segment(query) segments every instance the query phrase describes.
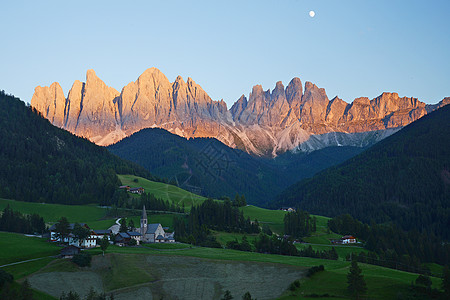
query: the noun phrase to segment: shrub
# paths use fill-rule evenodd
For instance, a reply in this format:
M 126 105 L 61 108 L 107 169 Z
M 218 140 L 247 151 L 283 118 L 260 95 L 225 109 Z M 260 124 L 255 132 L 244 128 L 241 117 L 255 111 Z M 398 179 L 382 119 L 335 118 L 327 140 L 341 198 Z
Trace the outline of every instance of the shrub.
M 0 270 L 0 288 L 2 288 L 4 284 L 8 282 L 11 283 L 13 280 L 13 275 L 1 269 Z
M 92 257 L 90 253 L 84 251 L 78 254 L 74 255 L 74 256 L 72 259 L 73 262 L 79 266 L 82 267 L 90 266 Z

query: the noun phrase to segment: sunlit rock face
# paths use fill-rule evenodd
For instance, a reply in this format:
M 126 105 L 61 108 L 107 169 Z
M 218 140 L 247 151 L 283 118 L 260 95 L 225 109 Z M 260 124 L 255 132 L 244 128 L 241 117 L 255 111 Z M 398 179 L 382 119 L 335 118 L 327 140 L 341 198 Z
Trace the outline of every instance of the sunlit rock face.
M 348 103 L 337 97 L 329 100 L 325 90 L 310 82 L 305 82 L 304 89 L 300 78 L 293 78 L 285 88 L 281 81 L 277 82 L 273 90 L 263 90 L 262 85 L 255 85 L 248 97 L 242 95 L 229 110 L 223 100 L 213 101 L 200 86 L 189 77 L 185 82 L 180 75 L 171 83 L 164 74 L 155 68 L 150 68 L 140 75 L 137 80 L 126 85 L 120 93 L 100 80 L 93 70 L 87 70 L 85 83 L 76 80 L 66 98 L 60 85 L 56 82 L 49 87 L 36 87 L 30 103 L 34 108 L 56 126 L 63 128 L 79 136 L 85 137 L 97 144 L 104 146 L 112 144 L 144 128 L 159 127 L 186 138 L 199 137 L 214 137 L 231 147 L 238 148 L 258 156 L 275 156 L 286 151 L 312 151 L 331 146 L 367 146 L 380 140 L 428 113 L 450 103 L 449 97 L 434 105 L 427 105 L 415 98 L 399 97 L 397 93 L 384 93 L 373 99 L 362 97 Z

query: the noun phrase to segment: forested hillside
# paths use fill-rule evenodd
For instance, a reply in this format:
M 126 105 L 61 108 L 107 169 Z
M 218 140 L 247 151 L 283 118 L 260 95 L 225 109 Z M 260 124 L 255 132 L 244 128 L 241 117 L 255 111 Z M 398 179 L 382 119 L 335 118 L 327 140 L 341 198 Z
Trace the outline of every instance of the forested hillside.
M 309 179 L 304 180 L 290 187 L 277 197 L 272 206 L 288 205 L 297 206 L 311 213 L 332 216 L 348 213 L 359 220 L 370 223 L 372 220 L 378 223 L 391 222 L 395 223 L 405 230 L 416 230 L 434 234 L 442 238 L 449 239 L 450 235 L 450 104 L 414 122 L 392 136 L 378 143 L 368 150 L 338 166 L 330 168 Z
M 156 175 L 169 178 L 182 188 L 204 196 L 215 197 L 227 196 L 234 197 L 236 193 L 244 194 L 249 203 L 260 205 L 265 204 L 277 194 L 290 185 L 303 178 L 310 177 L 318 171 L 341 162 L 361 152 L 362 148 L 354 147 L 335 147 L 319 150 L 309 154 L 303 153 L 293 154 L 289 152 L 272 159 L 254 157 L 240 150 L 233 149 L 213 138 L 203 138 L 187 139 L 170 133 L 163 129 L 149 128 L 140 131 L 114 145 L 107 147 L 110 151 L 119 156 L 142 165 Z
M 116 174 L 120 173 L 135 174 L 143 177 L 152 178 L 151 174 L 141 167 L 123 160 L 110 153 L 105 149 L 94 144 L 85 139 L 77 137 L 68 132 L 51 125 L 49 121 L 39 115 L 19 99 L 0 91 L 0 198 L 6 198 L 24 201 L 35 202 L 74 204 L 96 203 L 107 204 L 120 184 Z

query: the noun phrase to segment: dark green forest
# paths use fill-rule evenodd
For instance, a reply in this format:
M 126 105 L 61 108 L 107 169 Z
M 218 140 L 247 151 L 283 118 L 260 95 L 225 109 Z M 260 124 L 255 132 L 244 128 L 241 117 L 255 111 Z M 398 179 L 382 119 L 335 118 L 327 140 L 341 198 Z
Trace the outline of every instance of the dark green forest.
M 108 203 L 121 183 L 115 174 L 133 174 L 155 180 L 147 170 L 133 163 L 125 161 L 112 154 L 104 148 L 97 146 L 85 139 L 77 137 L 70 133 L 54 126 L 19 99 L 0 91 L 0 198 L 5 198 L 31 202 L 61 203 L 65 204 Z
M 282 154 L 275 159 L 254 157 L 240 150 L 231 148 L 213 138 L 201 138 L 187 139 L 170 133 L 164 129 L 149 128 L 140 131 L 114 145 L 107 147 L 111 152 L 123 158 L 139 164 L 156 175 L 169 178 L 171 182 L 177 182 L 179 187 L 204 196 L 217 198 L 223 196 L 233 197 L 236 193 L 245 194 L 248 203 L 259 205 L 265 204 L 288 186 L 303 178 L 310 177 L 320 170 L 339 163 L 361 152 L 363 148 L 351 147 L 334 147 L 320 150 L 309 154 L 303 153 L 293 154 L 289 152 Z
M 450 105 L 429 114 L 402 129 L 397 133 L 376 144 L 368 150 L 336 167 L 332 167 L 317 174 L 312 179 L 306 179 L 290 187 L 280 194 L 271 205 L 274 209 L 280 206 L 296 206 L 312 213 L 331 217 L 347 213 L 366 223 L 393 223 L 405 231 L 415 230 L 420 233 L 429 234 L 448 240 L 450 236 Z

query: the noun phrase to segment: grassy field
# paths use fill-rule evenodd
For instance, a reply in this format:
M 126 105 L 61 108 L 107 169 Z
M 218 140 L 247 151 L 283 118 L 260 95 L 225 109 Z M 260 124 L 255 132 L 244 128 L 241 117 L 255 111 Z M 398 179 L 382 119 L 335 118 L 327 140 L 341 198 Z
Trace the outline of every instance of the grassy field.
M 0 210 L 2 210 L 8 205 L 14 210 L 16 210 L 26 214 L 36 213 L 43 217 L 46 222 L 50 223 L 55 222 L 59 219 L 64 216 L 68 218 L 69 222 L 83 222 L 87 223 L 101 219 L 105 216 L 106 210 L 94 205 L 73 205 L 51 204 L 25 202 L 12 200 L 0 199 Z
M 342 260 L 335 261 L 301 257 L 293 257 L 246 252 L 231 250 L 194 247 L 184 244 L 154 244 L 143 247 L 124 247 L 110 246 L 107 250 L 107 256 L 102 258 L 100 249 L 88 250 L 94 255 L 92 268 L 79 268 L 69 261 L 46 259 L 9 267 L 5 269 L 19 278 L 32 274 L 34 288 L 46 286 L 51 278 L 53 292 L 42 290 L 58 298 L 61 289 L 60 285 L 70 280 L 72 288 L 77 288 L 77 281 L 86 280 L 97 287 L 97 291 L 114 291 L 131 295 L 135 289 L 128 290 L 127 287 L 139 287 L 140 294 L 135 297 L 147 297 L 149 293 L 160 296 L 169 295 L 169 285 L 178 293 L 188 293 L 193 299 L 203 293 L 216 292 L 207 295 L 213 298 L 219 297 L 224 288 L 234 287 L 233 295 L 240 297 L 236 283 L 225 278 L 220 288 L 215 287 L 215 278 L 224 272 L 240 273 L 242 278 L 246 276 L 252 280 L 245 283 L 245 286 L 252 286 L 253 279 L 257 283 L 256 276 L 261 279 L 262 274 L 278 271 L 284 265 L 298 267 L 303 270 L 312 266 L 323 264 L 326 271 L 316 274 L 310 279 L 297 275 L 284 279 L 286 286 L 295 279 L 301 278 L 301 287 L 294 293 L 286 291 L 281 299 L 298 299 L 310 294 L 332 294 L 332 299 L 347 298 L 346 285 L 346 276 L 350 263 Z M 410 283 L 419 275 L 360 263 L 369 289 L 369 295 L 374 299 L 395 299 L 398 293 L 406 292 Z M 7 262 L 55 254 L 60 247 L 37 238 L 2 232 L 0 238 L 10 243 L 0 249 L 0 261 Z M 191 282 L 196 288 L 189 287 L 183 276 L 190 276 L 191 272 L 196 272 Z M 238 268 L 230 271 L 226 264 L 214 263 L 216 261 L 228 261 Z M 440 279 L 432 278 L 434 288 L 439 288 Z M 263 263 L 256 273 L 250 273 L 253 269 Z M 353 250 L 355 247 L 341 247 L 346 250 Z M 19 245 L 21 252 L 16 254 Z M 197 261 L 191 258 L 202 259 Z M 324 248 L 330 246 L 320 245 Z M 210 271 L 216 270 L 217 274 Z M 215 275 L 210 277 L 210 273 Z
M 311 245 L 311 246 L 314 250 L 318 251 L 322 251 L 326 250 L 327 251 L 334 247 L 339 256 L 339 259 L 345 259 L 348 254 L 353 253 L 368 252 L 364 248 L 355 246 L 347 245 L 349 246 L 343 245 Z M 297 243 L 296 246 L 299 250 L 309 247 L 310 245 L 308 244 Z
M 282 235 L 284 228 L 284 216 L 288 213 L 280 210 L 271 210 L 257 207 L 252 205 L 248 205 L 240 209 L 243 211 L 245 218 L 250 217 L 251 221 L 257 219 L 260 225 L 268 224 L 272 231 Z
M 48 243 L 45 239 L 34 237 L 28 237 L 21 234 L 5 232 L 0 232 L 1 247 L 0 248 L 0 265 L 26 260 L 59 254 L 60 247 L 54 243 Z
M 163 199 L 175 204 L 180 207 L 184 204 L 187 211 L 194 205 L 198 205 L 202 203 L 206 198 L 189 192 L 175 186 L 157 182 L 150 181 L 144 178 L 139 177 L 132 175 L 118 175 L 123 185 L 127 185 L 131 187 L 143 187 L 146 193 L 152 193 L 155 197 Z M 137 178 L 138 182 L 134 182 Z
M 179 256 L 189 256 L 219 260 L 240 261 L 285 264 L 294 266 L 307 267 L 315 266 L 321 264 L 325 266 L 326 271 L 315 275 L 310 279 L 303 279 L 301 287 L 296 295 L 291 298 L 287 292 L 286 299 L 298 299 L 302 292 L 305 295 L 316 293 L 317 294 L 329 294 L 338 297 L 348 298 L 346 290 L 346 276 L 350 262 L 339 260 L 341 261 L 325 260 L 302 257 L 293 257 L 237 251 L 233 250 L 196 247 L 177 251 L 168 251 L 159 250 L 157 254 L 163 254 Z M 371 297 L 377 299 L 396 299 L 398 292 L 406 291 L 411 282 L 417 278 L 418 274 L 411 273 L 365 264 L 360 264 L 368 286 Z M 138 254 L 154 253 L 156 254 L 156 250 L 145 248 L 128 248 L 112 247 L 107 250 L 116 253 L 134 253 Z M 441 280 L 438 278 L 432 278 L 433 284 L 433 288 L 439 288 Z

